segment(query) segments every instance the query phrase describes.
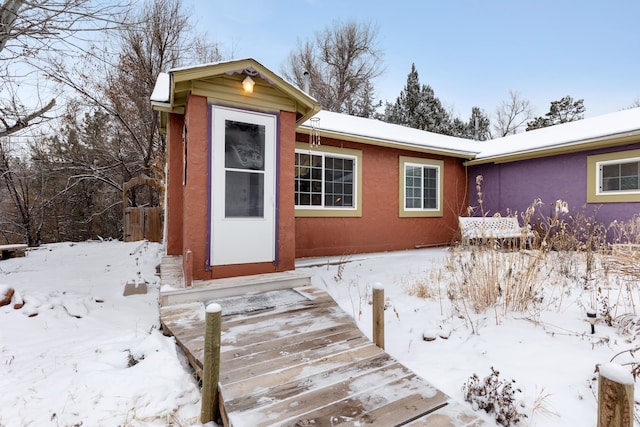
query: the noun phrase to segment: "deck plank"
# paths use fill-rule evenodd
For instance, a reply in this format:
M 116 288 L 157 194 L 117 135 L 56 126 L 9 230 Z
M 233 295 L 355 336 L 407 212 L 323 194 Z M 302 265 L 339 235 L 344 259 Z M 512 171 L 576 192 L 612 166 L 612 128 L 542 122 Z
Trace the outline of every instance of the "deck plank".
M 310 286 L 294 289 L 305 298 L 294 297 L 290 290 L 282 291 L 282 305 L 278 300 L 278 291 L 270 291 L 262 305 L 259 295 L 251 295 L 244 312 L 241 296 L 228 297 L 227 306 L 233 306 L 230 314 L 224 315 L 225 298 L 216 301 L 222 306 L 221 367 L 219 387 L 224 425 L 233 427 L 276 426 L 300 426 L 369 425 L 386 426 L 397 425 L 441 427 L 479 427 L 488 425 L 465 405 L 459 404 L 408 369 L 372 343 L 357 327 L 351 317 L 341 310 L 326 292 Z M 161 307 L 161 322 L 164 332 L 173 335 L 198 376 L 202 375 L 204 339 L 204 301 L 185 304 Z

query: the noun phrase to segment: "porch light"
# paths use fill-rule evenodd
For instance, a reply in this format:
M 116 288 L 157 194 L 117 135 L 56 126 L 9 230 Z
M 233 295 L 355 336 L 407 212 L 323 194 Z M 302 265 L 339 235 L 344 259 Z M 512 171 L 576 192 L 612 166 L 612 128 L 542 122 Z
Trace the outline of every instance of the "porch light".
M 242 82 L 242 86 L 245 92 L 248 93 L 253 93 L 253 88 L 255 83 L 253 79 L 249 76 L 247 76 Z

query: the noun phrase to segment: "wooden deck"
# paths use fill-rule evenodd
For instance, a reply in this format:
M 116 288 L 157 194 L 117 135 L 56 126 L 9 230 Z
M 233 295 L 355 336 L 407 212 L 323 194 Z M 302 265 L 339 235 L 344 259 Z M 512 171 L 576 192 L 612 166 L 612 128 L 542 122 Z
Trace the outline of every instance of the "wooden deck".
M 275 426 L 399 426 L 466 427 L 487 425 L 470 409 L 456 402 L 402 365 L 376 346 L 362 334 L 350 317 L 340 309 L 327 293 L 309 286 L 279 290 L 215 299 L 223 307 L 221 347 L 220 402 L 224 426 L 242 427 Z M 204 339 L 204 303 L 198 302 L 161 307 L 161 322 L 165 332 L 174 335 L 197 374 L 201 377 Z

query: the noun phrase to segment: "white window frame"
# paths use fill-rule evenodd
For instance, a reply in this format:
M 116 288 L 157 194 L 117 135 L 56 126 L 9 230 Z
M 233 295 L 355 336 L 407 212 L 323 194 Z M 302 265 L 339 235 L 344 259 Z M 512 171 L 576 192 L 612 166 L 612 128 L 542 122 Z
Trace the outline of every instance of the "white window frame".
M 587 156 L 587 174 L 586 189 L 587 203 L 636 203 L 640 202 L 640 190 L 601 191 L 602 177 L 602 166 L 636 161 L 640 160 L 640 149 L 633 150 L 617 151 L 606 153 Z
M 640 157 L 630 157 L 621 159 L 611 160 L 596 162 L 596 195 L 626 195 L 624 194 L 633 195 L 640 195 L 640 188 L 631 190 L 617 190 L 603 191 L 603 181 L 602 170 L 604 166 L 613 165 L 618 165 L 624 163 L 629 163 L 640 162 Z
M 361 216 L 362 210 L 360 199 L 361 189 L 361 167 L 362 155 L 360 151 L 329 146 L 323 146 L 312 149 L 307 148 L 309 144 L 297 143 L 295 153 L 308 155 L 319 156 L 323 157 L 322 170 L 322 184 L 321 205 L 298 205 L 295 199 L 294 202 L 296 216 Z M 325 159 L 328 157 L 345 159 L 353 162 L 352 201 L 352 206 L 325 206 Z M 294 200 L 296 196 L 294 187 Z
M 435 160 L 423 158 L 400 156 L 399 161 L 399 217 L 439 217 L 443 216 L 443 190 L 444 162 L 440 160 Z M 427 168 L 436 170 L 436 208 L 410 208 L 406 207 L 407 192 L 406 177 L 408 167 L 418 167 L 423 171 Z M 424 176 L 422 171 L 421 186 L 424 182 Z M 421 199 L 421 205 L 425 204 L 423 195 Z M 421 188 L 423 194 L 424 188 Z

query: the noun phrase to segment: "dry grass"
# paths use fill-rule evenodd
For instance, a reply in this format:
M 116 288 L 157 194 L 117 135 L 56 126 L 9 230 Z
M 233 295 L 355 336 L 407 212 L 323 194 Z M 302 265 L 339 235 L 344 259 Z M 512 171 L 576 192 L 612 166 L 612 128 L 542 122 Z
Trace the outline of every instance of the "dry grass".
M 586 291 L 590 294 L 590 305 L 594 308 L 601 304 L 608 314 L 617 306 L 612 302 L 621 298 L 603 294 L 602 285 L 610 282 L 609 274 L 614 271 L 623 275 L 640 277 L 640 269 L 637 260 L 625 259 L 611 260 L 611 252 L 607 237 L 616 236 L 617 242 L 631 242 L 640 241 L 640 219 L 636 218 L 628 224 L 616 223 L 608 228 L 581 212 L 571 214 L 567 203 L 560 200 L 546 207 L 540 199 L 535 199 L 523 213 L 509 213 L 519 218 L 520 224 L 531 224 L 534 237 L 528 246 L 522 240 L 517 244 L 486 238 L 481 244 L 466 247 L 454 246 L 447 257 L 445 269 L 448 280 L 448 295 L 455 308 L 469 320 L 471 312 L 480 313 L 489 309 L 494 310 L 497 324 L 509 312 L 529 312 L 543 301 L 545 286 L 582 282 Z M 468 210 L 484 214 L 481 176 L 476 180 L 479 206 Z M 548 214 L 542 211 L 548 208 Z

